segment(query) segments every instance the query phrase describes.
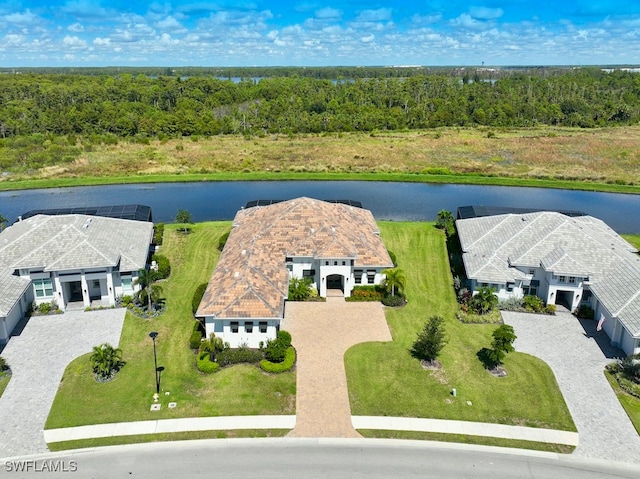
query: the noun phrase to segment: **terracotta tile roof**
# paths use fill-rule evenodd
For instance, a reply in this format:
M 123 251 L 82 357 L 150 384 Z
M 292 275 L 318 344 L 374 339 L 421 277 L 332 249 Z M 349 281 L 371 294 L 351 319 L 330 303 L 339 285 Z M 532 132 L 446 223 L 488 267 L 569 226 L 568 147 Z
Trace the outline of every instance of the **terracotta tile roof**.
M 239 211 L 234 220 L 234 226 L 198 309 L 197 316 L 212 316 L 224 318 L 283 318 L 284 302 L 287 296 L 289 276 L 285 261 L 285 257 L 338 258 L 354 259 L 355 267 L 393 267 L 392 262 L 380 237 L 378 228 L 371 212 L 364 209 L 337 203 L 331 203 L 303 197 L 266 206 L 253 207 Z

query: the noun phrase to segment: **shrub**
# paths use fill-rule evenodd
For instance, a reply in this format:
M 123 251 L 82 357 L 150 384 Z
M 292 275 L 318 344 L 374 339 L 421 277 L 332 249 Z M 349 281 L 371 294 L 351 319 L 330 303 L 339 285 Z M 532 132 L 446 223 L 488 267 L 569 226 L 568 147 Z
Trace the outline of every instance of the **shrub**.
M 127 307 L 131 304 L 133 303 L 133 297 L 130 295 L 123 295 L 117 302 L 123 307 Z
M 203 296 L 208 285 L 207 283 L 203 283 L 198 286 L 194 292 L 192 299 L 192 314 L 195 315 Z
M 196 366 L 198 370 L 206 374 L 210 374 L 218 371 L 220 367 L 219 363 L 211 361 L 210 356 L 208 352 L 202 352 L 198 354 L 196 362 Z
M 9 369 L 9 366 L 5 358 L 4 358 L 0 356 L 0 372 L 4 371 Z
M 544 303 L 541 298 L 533 295 L 526 295 L 523 300 L 523 305 L 526 311 L 533 312 L 541 312 L 544 307 Z
M 554 304 L 549 304 L 544 307 L 544 313 L 550 315 L 555 315 L 556 313 L 556 305 Z
M 396 307 L 405 306 L 406 302 L 405 296 L 398 293 L 395 296 L 391 295 L 385 295 L 381 301 L 383 305 L 390 307 Z
M 496 365 L 500 365 L 507 353 L 514 351 L 513 342 L 515 341 L 516 337 L 513 327 L 506 324 L 505 323 L 492 332 L 492 336 L 493 338 L 491 347 L 492 348 L 486 351 L 487 357 Z
M 387 250 L 387 251 L 394 266 L 394 268 L 397 267 L 397 259 L 395 253 L 389 250 Z
M 418 337 L 414 343 L 410 352 L 413 357 L 423 360 L 432 361 L 436 359 L 442 349 L 446 345 L 447 341 L 444 329 L 444 318 L 437 316 L 432 316 L 425 324 L 422 331 L 418 333 Z
M 283 330 L 279 330 L 277 334 L 277 340 L 282 341 L 282 342 L 287 348 L 292 345 L 291 344 L 292 340 L 291 334 L 287 331 Z
M 196 350 L 200 348 L 202 342 L 203 334 L 200 327 L 197 321 L 191 334 L 189 343 L 191 349 Z
M 156 245 L 162 245 L 163 241 L 164 227 L 165 227 L 164 223 L 159 223 L 154 226 L 154 230 L 153 243 Z
M 350 296 L 345 300 L 350 301 L 381 301 L 384 294 L 384 290 L 378 286 L 355 286 L 352 291 Z
M 289 346 L 284 343 L 283 341 L 278 338 L 272 340 L 268 340 L 266 345 L 265 352 L 265 356 L 268 361 L 275 363 L 279 363 L 283 361 L 285 357 L 286 351 Z
M 271 373 L 280 373 L 288 371 L 292 368 L 295 363 L 296 359 L 296 354 L 295 349 L 290 345 L 285 352 L 285 356 L 283 361 L 278 363 L 274 363 L 266 359 L 260 360 L 260 368 L 266 372 Z
M 468 303 L 469 308 L 476 313 L 481 315 L 486 314 L 493 310 L 498 304 L 498 297 L 494 293 L 494 289 L 487 287 L 480 287 L 476 294 L 471 297 Z
M 171 272 L 171 268 L 169 260 L 166 256 L 158 254 L 154 254 L 152 257 L 152 261 L 156 261 L 157 265 L 157 272 L 156 279 L 165 279 L 169 277 Z
M 587 305 L 581 305 L 577 310 L 575 314 L 576 314 L 577 318 L 582 319 L 594 319 L 595 315 L 595 313 L 591 306 Z
M 38 305 L 38 311 L 43 314 L 46 315 L 50 313 L 52 309 L 52 307 L 51 303 L 40 303 L 42 304 Z
M 259 362 L 263 357 L 262 351 L 245 347 L 244 347 L 242 348 L 227 348 L 217 354 L 217 362 L 222 366 L 226 366 L 241 363 L 249 363 L 254 364 Z
M 220 237 L 218 241 L 218 245 L 217 248 L 219 251 L 223 251 L 227 241 L 230 234 L 230 231 L 229 231 L 220 236 Z
M 446 233 L 447 238 L 451 237 L 456 234 L 455 223 L 455 218 L 453 214 L 449 211 L 445 210 L 438 211 L 436 222 L 436 228 L 442 229 Z
M 521 311 L 523 308 L 523 302 L 522 298 L 512 297 L 505 300 L 501 300 L 498 305 L 499 310 L 512 311 Z
M 289 280 L 288 297 L 288 301 L 304 301 L 310 298 L 311 294 L 311 278 L 298 278 L 294 277 Z

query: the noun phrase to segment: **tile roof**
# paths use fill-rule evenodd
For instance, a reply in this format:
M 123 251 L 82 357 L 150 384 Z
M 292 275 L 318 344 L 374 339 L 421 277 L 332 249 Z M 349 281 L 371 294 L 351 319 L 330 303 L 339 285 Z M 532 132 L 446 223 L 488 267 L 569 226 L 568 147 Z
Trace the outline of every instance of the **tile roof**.
M 148 222 L 72 214 L 68 215 L 52 216 L 38 215 L 16 223 L 0 233 L 0 265 L 13 270 L 23 268 L 42 268 L 46 271 L 57 271 L 73 269 L 104 267 L 120 265 L 120 271 L 135 271 L 145 266 L 154 226 Z
M 284 311 L 284 302 L 287 296 L 289 276 L 285 261 L 285 257 L 334 258 L 353 258 L 355 267 L 393 267 L 392 262 L 380 237 L 378 228 L 371 212 L 367 210 L 338 203 L 331 203 L 303 197 L 266 206 L 259 206 L 240 210 L 233 221 L 234 226 L 197 311 L 197 316 L 212 316 L 226 318 L 282 318 Z
M 515 267 L 525 268 L 542 266 L 558 275 L 589 277 L 591 289 L 610 312 L 617 316 L 630 333 L 636 337 L 640 336 L 640 259 L 637 250 L 601 220 L 590 216 L 570 217 L 554 212 L 540 212 L 527 214 L 511 214 L 467 219 L 455 221 L 463 251 L 463 260 L 468 277 L 484 282 L 499 282 L 512 281 L 525 275 Z

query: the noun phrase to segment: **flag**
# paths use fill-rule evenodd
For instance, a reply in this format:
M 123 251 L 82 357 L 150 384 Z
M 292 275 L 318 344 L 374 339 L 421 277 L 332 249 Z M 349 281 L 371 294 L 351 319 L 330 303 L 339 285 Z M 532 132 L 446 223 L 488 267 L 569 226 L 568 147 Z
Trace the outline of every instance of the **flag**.
M 601 331 L 604 323 L 606 319 L 604 315 L 601 313 L 596 330 L 599 331 Z

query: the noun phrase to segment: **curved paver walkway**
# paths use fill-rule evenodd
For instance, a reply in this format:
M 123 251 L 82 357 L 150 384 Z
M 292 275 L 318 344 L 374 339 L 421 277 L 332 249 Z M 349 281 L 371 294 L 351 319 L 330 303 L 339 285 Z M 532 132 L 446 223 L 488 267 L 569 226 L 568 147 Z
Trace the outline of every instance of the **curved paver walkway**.
M 379 302 L 347 302 L 341 297 L 328 297 L 326 302 L 287 302 L 282 328 L 290 332 L 298 354 L 297 375 L 296 426 L 289 435 L 293 437 L 361 437 L 352 426 L 344 359 L 344 352 L 355 344 L 372 341 L 392 341 L 391 335 L 386 322 L 383 307 Z
M 40 453 L 48 451 L 44 438 L 43 429 L 56 393 L 66 367 L 73 359 L 92 350 L 93 346 L 106 342 L 114 346 L 118 345 L 126 309 L 108 309 L 101 311 L 69 311 L 62 315 L 42 316 L 35 316 L 30 319 L 19 336 L 11 337 L 2 353 L 11 367 L 13 374 L 10 382 L 0 399 L 0 457 Z
M 522 313 L 502 312 L 504 322 L 513 326 L 517 336 L 514 346 L 518 350 L 541 358 L 552 368 L 578 430 L 580 443 L 573 454 L 618 461 L 640 463 L 640 438 L 603 374 L 604 366 L 625 353 L 611 347 L 604 331 L 597 332 L 595 321 L 582 321 L 567 313 L 560 312 L 555 316 L 544 316 Z

